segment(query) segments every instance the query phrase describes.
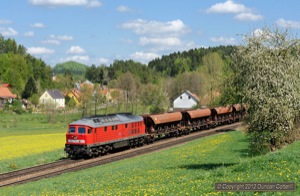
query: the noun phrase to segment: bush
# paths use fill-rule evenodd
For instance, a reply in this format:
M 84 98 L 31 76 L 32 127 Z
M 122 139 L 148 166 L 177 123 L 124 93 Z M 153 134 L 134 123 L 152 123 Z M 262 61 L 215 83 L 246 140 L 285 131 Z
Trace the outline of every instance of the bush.
M 13 101 L 12 108 L 13 112 L 15 112 L 15 113 L 20 115 L 20 114 L 24 113 L 24 109 L 22 108 L 22 104 L 20 100 L 16 99 Z
M 150 113 L 153 114 L 163 113 L 164 111 L 164 109 L 159 107 L 160 106 L 151 106 L 150 109 Z

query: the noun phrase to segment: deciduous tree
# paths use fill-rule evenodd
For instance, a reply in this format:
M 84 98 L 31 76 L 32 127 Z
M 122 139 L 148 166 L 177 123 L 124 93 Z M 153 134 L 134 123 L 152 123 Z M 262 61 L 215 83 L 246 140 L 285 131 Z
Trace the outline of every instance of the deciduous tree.
M 249 106 L 248 115 L 249 113 L 249 124 L 248 129 L 250 137 L 250 147 L 253 152 L 266 152 L 270 150 L 274 151 L 286 143 L 294 141 L 299 130 L 297 130 L 299 123 L 298 123 L 300 107 L 300 53 L 299 40 L 291 37 L 289 30 L 282 31 L 275 27 L 274 30 L 266 27 L 255 33 L 246 35 L 245 38 L 246 45 L 239 47 L 235 60 L 239 71 L 238 76 L 245 100 Z

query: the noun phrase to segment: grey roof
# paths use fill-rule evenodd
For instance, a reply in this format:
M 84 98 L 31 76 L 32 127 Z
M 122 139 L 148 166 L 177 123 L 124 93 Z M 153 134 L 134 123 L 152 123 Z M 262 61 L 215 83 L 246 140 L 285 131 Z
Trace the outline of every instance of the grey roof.
M 188 90 L 184 91 L 187 93 L 192 97 L 198 102 L 200 101 L 198 97 L 194 94 L 192 93 Z
M 198 96 L 192 93 L 188 90 L 185 91 L 179 95 L 179 96 L 174 99 L 175 100 L 179 98 L 181 96 L 183 95 L 181 94 L 187 93 L 190 97 L 191 95 L 191 99 L 192 98 L 197 102 L 199 103 L 200 101 L 198 97 L 196 97 Z
M 118 114 L 99 115 L 97 116 L 85 117 L 69 124 L 70 125 L 83 125 L 93 127 L 101 127 L 115 125 L 121 124 L 125 124 L 130 123 L 143 121 L 143 117 L 131 114 L 132 113 L 120 113 Z
M 47 90 L 48 94 L 54 99 L 64 99 L 64 97 L 58 90 L 54 89 L 52 90 Z

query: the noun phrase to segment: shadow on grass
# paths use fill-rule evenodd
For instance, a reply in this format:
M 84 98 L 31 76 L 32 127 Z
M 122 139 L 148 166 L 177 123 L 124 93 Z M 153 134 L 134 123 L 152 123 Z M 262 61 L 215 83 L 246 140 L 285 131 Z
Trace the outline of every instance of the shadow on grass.
M 249 147 L 250 139 L 248 138 L 242 138 L 244 139 L 240 139 L 236 142 L 239 143 L 246 143 L 247 145 L 248 146 L 242 149 L 239 149 L 233 151 L 238 153 L 240 157 L 245 158 L 249 157 L 253 157 L 253 155 L 250 151 Z
M 208 164 L 191 164 L 179 166 L 179 168 L 186 169 L 199 170 L 197 169 L 208 170 L 212 170 L 222 167 L 228 167 L 238 164 L 236 163 L 210 163 Z
M 216 130 L 216 132 L 230 132 L 235 131 L 237 130 L 231 129 L 218 129 L 220 130 Z

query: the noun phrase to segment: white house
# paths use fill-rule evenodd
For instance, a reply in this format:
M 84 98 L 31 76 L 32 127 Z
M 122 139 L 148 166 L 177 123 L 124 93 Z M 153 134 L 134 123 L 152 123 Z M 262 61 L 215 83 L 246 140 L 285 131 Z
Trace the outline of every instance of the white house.
M 55 90 L 46 90 L 39 99 L 39 103 L 41 104 L 54 103 L 57 109 L 58 108 L 65 108 L 65 98 L 59 91 L 54 89 Z
M 173 110 L 180 110 L 193 108 L 195 106 L 200 103 L 200 102 L 197 96 L 189 91 L 185 91 L 173 101 Z

